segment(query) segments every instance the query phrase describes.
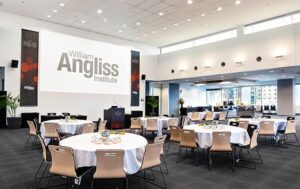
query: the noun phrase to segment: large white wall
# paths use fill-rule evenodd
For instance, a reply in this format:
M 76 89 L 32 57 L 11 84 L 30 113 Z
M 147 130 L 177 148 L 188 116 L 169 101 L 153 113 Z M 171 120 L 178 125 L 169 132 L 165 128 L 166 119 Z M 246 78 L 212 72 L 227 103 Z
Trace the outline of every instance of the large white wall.
M 146 74 L 149 80 L 158 80 L 158 57 L 159 49 L 154 47 L 149 46 L 133 42 L 81 30 L 45 22 L 7 13 L 0 12 L 0 47 L 1 51 L 0 62 L 0 66 L 4 66 L 6 71 L 5 76 L 5 89 L 17 96 L 20 92 L 20 66 L 16 69 L 10 68 L 10 63 L 12 59 L 21 60 L 21 29 L 27 29 L 37 31 L 48 30 L 69 35 L 81 37 L 124 46 L 131 46 L 133 49 L 141 52 L 141 74 Z M 88 115 L 88 119 L 95 120 L 100 117 L 103 117 L 103 108 L 109 108 L 115 100 L 124 107 L 126 108 L 126 112 L 130 112 L 132 110 L 144 110 L 144 101 L 140 103 L 140 107 L 130 107 L 130 96 L 118 95 L 108 95 L 82 94 L 38 92 L 38 107 L 20 107 L 18 110 L 18 114 L 22 112 L 38 112 L 41 114 L 45 114 L 48 112 L 56 112 L 59 114 L 62 112 L 70 112 L 73 114 L 79 114 Z M 141 82 L 141 98 L 143 98 L 145 91 L 145 82 Z
M 197 47 L 174 52 L 160 55 L 159 58 L 159 79 L 164 80 L 204 76 L 211 75 L 250 71 L 291 66 L 300 65 L 300 24 L 296 24 L 247 35 L 242 35 L 242 28 L 239 28 L 238 32 L 239 34 L 237 38 L 222 41 Z M 287 54 L 282 60 L 275 60 L 274 56 L 283 54 Z M 258 64 L 255 60 L 257 56 L 261 56 L 264 60 Z M 235 65 L 237 61 L 242 61 L 244 65 Z M 220 64 L 224 61 L 226 62 L 226 66 L 222 68 Z M 208 70 L 203 67 L 210 66 L 212 68 Z M 194 71 L 194 66 L 198 66 L 198 70 Z M 170 73 L 172 69 L 176 70 L 174 74 Z M 187 69 L 181 73 L 179 70 L 182 69 Z

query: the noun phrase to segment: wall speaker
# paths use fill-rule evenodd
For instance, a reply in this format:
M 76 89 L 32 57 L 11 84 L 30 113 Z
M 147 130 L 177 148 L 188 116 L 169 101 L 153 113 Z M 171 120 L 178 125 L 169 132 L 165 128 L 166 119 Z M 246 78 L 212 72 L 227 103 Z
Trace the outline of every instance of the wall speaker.
M 141 78 L 142 80 L 146 80 L 146 75 L 144 74 L 142 74 Z
M 171 73 L 174 73 L 175 72 L 173 68 L 171 71 Z
M 261 62 L 262 61 L 262 57 L 258 56 L 256 59 L 257 62 Z
M 195 71 L 199 69 L 198 68 L 197 66 L 194 66 L 194 69 Z
M 225 67 L 226 63 L 224 62 L 222 62 L 221 65 L 223 67 Z
M 18 68 L 18 60 L 12 60 L 11 63 L 11 67 L 14 68 Z

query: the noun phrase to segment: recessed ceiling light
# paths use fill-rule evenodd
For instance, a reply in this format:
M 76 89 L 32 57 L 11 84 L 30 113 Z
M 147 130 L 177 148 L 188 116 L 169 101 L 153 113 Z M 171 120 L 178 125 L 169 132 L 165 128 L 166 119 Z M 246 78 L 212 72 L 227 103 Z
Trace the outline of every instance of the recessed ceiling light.
M 273 73 L 275 71 L 272 70 L 269 72 Z
M 191 19 L 187 19 L 188 22 L 192 20 Z
M 81 20 L 81 24 L 82 22 L 83 24 L 87 22 L 85 20 Z
M 202 18 L 203 17 L 207 15 L 204 13 L 201 14 Z
M 48 19 L 49 18 L 53 17 L 51 15 L 47 15 Z
M 102 14 L 102 10 L 100 9 L 98 9 L 97 12 L 98 14 Z
M 282 75 L 282 77 L 285 77 L 287 75 Z
M 165 27 L 161 29 L 166 30 L 168 29 Z
M 54 8 L 53 13 L 56 13 L 59 12 L 55 9 Z
M 240 5 L 242 3 L 240 2 L 242 1 L 239 0 L 235 1 L 235 3 L 236 5 Z
M 187 80 L 189 79 L 185 80 L 187 82 L 190 80 Z
M 137 22 L 136 25 L 139 26 L 142 24 L 139 22 Z
M 175 23 L 174 26 L 178 26 L 178 23 Z
M 188 4 L 193 4 L 193 0 L 188 0 L 187 3 Z
M 153 35 L 154 34 L 158 33 L 156 31 L 152 31 Z
M 144 37 L 147 37 L 147 34 L 143 34 Z
M 225 76 L 220 76 L 222 78 Z
M 163 16 L 165 14 L 163 12 L 159 12 L 158 14 L 159 16 Z
M 135 36 L 135 40 L 138 40 L 140 38 L 136 37 Z
M 58 4 L 62 7 L 64 7 L 66 5 L 63 3 Z
M 118 30 L 119 33 L 122 33 L 122 30 Z
M 125 24 L 123 24 L 123 28 L 126 28 L 128 26 Z
M 249 74 L 246 73 L 242 75 L 244 75 L 245 76 Z
M 222 7 L 218 7 L 217 10 L 218 11 L 222 11 L 224 9 Z
M 107 22 L 108 21 L 107 18 L 104 18 L 104 22 Z

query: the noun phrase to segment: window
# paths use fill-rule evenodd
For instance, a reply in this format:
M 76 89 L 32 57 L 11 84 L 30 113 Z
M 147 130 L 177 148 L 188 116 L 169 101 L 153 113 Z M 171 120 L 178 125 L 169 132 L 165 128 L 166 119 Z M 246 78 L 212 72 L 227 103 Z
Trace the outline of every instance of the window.
M 277 105 L 277 86 L 275 85 L 271 85 L 267 86 L 262 86 L 262 105 Z
M 251 86 L 249 87 L 242 87 L 241 90 L 241 103 L 245 105 L 261 105 L 261 86 Z
M 222 93 L 220 89 L 215 90 L 215 89 L 211 90 L 207 90 L 207 105 L 216 106 L 221 106 L 222 104 Z
M 300 84 L 296 84 L 295 87 L 295 106 L 300 106 Z
M 161 54 L 163 54 L 176 51 L 181 50 L 188 48 L 194 47 L 193 46 L 193 41 L 191 41 L 187 42 L 181 43 L 174 45 L 162 48 L 161 49 Z

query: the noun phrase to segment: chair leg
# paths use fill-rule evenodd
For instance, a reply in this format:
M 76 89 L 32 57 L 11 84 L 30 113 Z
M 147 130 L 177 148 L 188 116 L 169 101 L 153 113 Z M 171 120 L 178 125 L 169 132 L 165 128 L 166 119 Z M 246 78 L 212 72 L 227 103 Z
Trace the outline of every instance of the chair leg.
M 164 184 L 164 189 L 168 188 L 166 186 L 166 184 L 163 172 L 162 171 L 161 166 L 159 166 L 162 177 Z
M 166 170 L 167 171 L 163 173 L 168 174 L 168 169 L 164 155 L 162 155 L 163 164 L 164 164 Z
M 181 153 L 182 149 L 179 145 L 179 151 L 178 152 L 176 164 L 177 162 L 178 164 L 181 157 Z
M 295 132 L 294 135 L 294 136 L 296 140 L 298 145 L 296 146 L 300 147 L 300 144 L 297 136 Z
M 259 162 L 257 162 L 255 163 L 262 164 L 263 164 L 263 159 L 262 159 L 260 154 L 257 148 L 255 148 L 258 156 L 259 158 Z
M 43 159 L 35 175 L 35 179 L 39 179 L 37 176 L 44 162 L 44 161 Z
M 249 150 L 248 149 L 248 153 L 249 155 L 250 161 L 253 165 L 254 169 L 256 169 L 256 165 L 252 156 Z
M 211 169 L 212 166 L 212 160 L 211 156 L 211 152 L 208 148 L 208 168 L 211 172 L 212 168 Z
M 25 148 L 26 147 L 28 143 L 32 136 L 30 134 L 25 144 Z
M 166 156 L 168 156 L 169 149 L 171 144 L 171 141 L 169 141 L 168 148 L 167 149 Z
M 142 187 L 142 189 L 144 189 L 144 182 L 142 174 L 142 172 L 141 170 L 139 176 L 140 174 L 140 180 Z

